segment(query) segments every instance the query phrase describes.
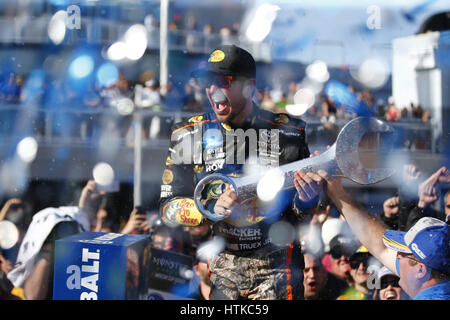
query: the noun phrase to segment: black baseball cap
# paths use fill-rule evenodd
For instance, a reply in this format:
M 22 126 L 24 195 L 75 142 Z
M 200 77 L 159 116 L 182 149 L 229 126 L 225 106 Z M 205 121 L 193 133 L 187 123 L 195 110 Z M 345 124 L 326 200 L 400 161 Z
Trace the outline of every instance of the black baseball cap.
M 330 242 L 330 254 L 336 259 L 337 259 L 342 255 L 349 257 L 353 255 L 357 250 L 360 246 L 356 240 L 350 237 L 342 235 L 336 235 Z
M 256 77 L 256 64 L 251 54 L 247 51 L 235 45 L 221 45 L 212 51 L 206 63 L 205 67 L 196 70 L 190 75 L 195 78 L 201 77 L 209 73 L 213 73 L 223 75 L 227 75 L 239 77 L 254 78 Z

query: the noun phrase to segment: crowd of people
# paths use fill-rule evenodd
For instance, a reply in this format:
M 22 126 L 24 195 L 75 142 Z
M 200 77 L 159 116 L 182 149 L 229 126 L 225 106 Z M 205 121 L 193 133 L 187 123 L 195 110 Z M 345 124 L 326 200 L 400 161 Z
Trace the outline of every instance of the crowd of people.
M 126 138 L 132 131 L 133 109 L 195 113 L 204 112 L 208 108 L 206 96 L 192 79 L 182 86 L 168 82 L 166 94 L 161 94 L 161 87 L 154 71 L 149 70 L 142 73 L 137 81 L 130 81 L 121 72 L 114 84 L 103 86 L 93 83 L 81 90 L 73 87 L 67 81 L 60 79 L 41 79 L 42 87 L 38 91 L 34 85 L 24 86 L 24 82 L 32 78 L 11 72 L 3 76 L 0 82 L 0 102 L 3 106 L 1 123 L 3 133 L 12 132 L 18 120 L 18 112 L 24 109 L 15 107 L 21 104 L 40 109 L 34 116 L 32 132 L 39 137 L 50 131 L 53 137 L 57 136 L 96 140 L 104 130 L 116 130 L 119 137 Z M 319 128 L 313 128 L 324 136 L 321 142 L 332 144 L 339 129 L 338 124 L 357 116 L 353 111 L 346 109 L 345 105 L 339 105 L 323 93 L 319 93 L 319 99 L 300 117 L 311 123 L 319 123 Z M 409 107 L 398 108 L 391 97 L 387 103 L 378 100 L 367 90 L 354 93 L 359 101 L 363 101 L 373 115 L 394 125 L 403 123 L 420 125 L 430 122 L 430 110 L 425 110 L 419 105 L 411 103 Z M 278 89 L 257 89 L 254 100 L 263 109 L 278 113 L 288 112 L 285 106 L 295 104 L 294 97 L 296 92 L 301 89 L 300 83 L 291 82 L 286 91 Z M 405 126 L 395 127 L 403 133 L 399 139 L 398 147 L 421 149 L 430 149 L 431 133 L 425 127 L 409 130 Z M 144 115 L 144 138 L 148 139 L 156 137 L 166 139 L 170 137 L 167 129 L 173 122 L 173 117 L 163 116 Z M 355 92 L 350 85 L 348 90 Z M 51 116 L 49 123 L 46 114 Z M 315 140 L 320 135 L 315 134 Z
M 354 93 L 359 101 L 363 101 L 373 116 L 381 118 L 388 122 L 393 123 L 400 121 L 417 121 L 427 123 L 431 117 L 430 110 L 423 110 L 422 106 L 416 105 L 411 102 L 409 106 L 400 107 L 396 105 L 394 100 L 391 96 L 386 102 L 379 99 L 377 100 L 374 96 L 368 89 L 364 89 L 357 93 L 351 85 L 348 86 L 350 92 Z M 287 91 L 277 90 L 265 90 L 260 93 L 261 108 L 262 107 L 273 112 L 286 112 L 286 105 L 295 104 L 294 97 L 297 91 L 302 88 L 300 83 L 291 82 L 288 87 Z M 350 112 L 346 110 L 345 106 L 337 105 L 333 99 L 322 94 L 318 102 L 308 109 L 304 116 L 312 120 L 317 120 L 328 121 L 331 117 L 333 121 L 346 118 Z
M 258 229 L 240 229 L 226 222 L 207 222 L 194 226 L 170 226 L 168 215 L 151 212 L 143 208 L 134 208 L 119 225 L 113 223 L 111 216 L 113 209 L 103 201 L 105 194 L 99 191 L 95 181 L 87 181 L 75 206 L 67 207 L 52 207 L 26 215 L 25 204 L 19 199 L 8 199 L 0 212 L 0 219 L 12 222 L 19 232 L 18 241 L 13 248 L 1 251 L 1 299 L 51 299 L 53 284 L 53 257 L 55 240 L 77 232 L 90 230 L 100 232 L 149 234 L 153 247 L 190 256 L 195 259 L 192 293 L 185 298 L 200 299 L 242 297 L 249 298 L 303 297 L 308 300 L 373 300 L 412 299 L 399 285 L 400 273 L 393 273 L 392 265 L 379 260 L 380 247 L 365 239 L 349 220 L 355 209 L 364 211 L 352 203 L 349 208 L 342 204 L 339 184 L 331 185 L 327 192 L 320 189 L 319 177 L 297 172 L 294 179 L 297 194 L 292 197 L 292 206 L 281 213 L 302 218 L 283 221 L 293 223 L 295 238 L 301 249 L 297 252 L 291 248 L 270 252 L 269 258 L 264 257 L 267 252 L 255 250 L 243 256 L 235 252 L 223 254 L 214 263 L 198 254 L 199 247 L 222 233 L 235 242 L 238 230 L 262 230 Z M 255 64 L 251 65 L 252 57 L 245 53 L 248 64 L 240 69 L 236 81 L 226 74 L 221 78 L 213 77 L 202 98 L 202 89 L 196 81 L 189 82 L 189 107 L 200 113 L 209 102 L 222 126 L 214 121 L 204 120 L 217 125 L 220 130 L 229 130 L 221 117 L 226 118 L 227 112 L 244 101 L 239 127 L 245 127 L 260 121 L 257 125 L 278 127 L 287 123 L 282 155 L 287 163 L 310 156 L 304 133 L 305 122 L 299 119 L 280 116 L 293 94 L 281 95 L 275 106 L 269 107 L 270 93 L 256 94 L 261 103 L 261 110 L 253 109 L 253 99 L 243 88 L 255 88 Z M 426 217 L 448 222 L 450 214 L 450 192 L 443 195 L 450 182 L 450 171 L 444 166 L 422 181 L 420 169 L 413 165 L 406 165 L 403 174 L 404 185 L 400 186 L 398 192 L 384 201 L 382 211 L 371 225 L 377 232 L 383 228 L 399 232 L 409 232 Z M 89 99 L 91 107 L 101 105 L 100 100 L 120 110 L 118 103 L 123 97 L 143 108 L 164 106 L 164 98 L 158 92 L 157 80 L 149 77 L 132 91 L 128 80 L 122 76 L 115 84 L 101 91 L 96 99 Z M 190 174 L 189 179 L 180 179 L 176 171 L 177 186 L 173 186 L 175 166 L 168 156 L 161 186 L 165 196 L 160 197 L 168 206 L 175 196 L 173 192 L 178 188 L 180 194 L 190 192 L 193 172 L 187 172 L 185 167 L 177 167 L 181 174 Z M 39 219 L 46 216 L 48 209 L 60 219 L 42 238 L 39 246 L 32 246 L 36 253 L 27 260 L 22 260 L 21 248 L 27 245 L 27 240 Z M 216 213 L 230 218 L 239 200 L 233 190 L 228 189 L 205 205 Z M 224 46 L 219 49 L 226 51 L 231 62 L 222 58 L 210 59 L 208 66 L 212 69 L 222 62 L 224 69 L 229 72 L 238 59 L 244 56 L 243 50 L 234 46 Z M 339 117 L 339 108 L 333 108 L 333 101 L 323 98 L 317 114 L 329 121 L 333 116 Z M 301 270 L 300 283 L 295 282 L 286 273 L 285 263 L 279 264 L 287 254 L 294 269 Z M 71 95 L 63 91 L 64 84 L 53 83 L 58 89 L 55 97 L 47 98 L 57 106 L 60 100 Z M 448 283 L 448 270 L 442 270 L 441 260 L 440 269 L 431 271 L 431 278 Z M 272 263 L 276 263 L 276 281 L 266 274 L 250 280 L 249 274 L 267 270 L 272 274 Z M 399 120 L 402 113 L 389 110 L 384 115 L 387 121 Z M 369 106 L 374 106 L 374 99 L 367 91 L 358 96 Z M 242 276 L 239 291 L 225 274 Z M 185 127 L 191 128 L 203 118 L 192 117 Z M 257 233 L 246 235 L 250 244 L 262 245 L 255 240 Z M 193 168 L 196 174 L 207 174 L 203 167 Z M 337 216 L 330 216 L 332 206 L 339 206 Z M 415 116 L 420 114 L 419 107 L 412 106 Z M 283 293 L 277 292 L 282 285 L 289 289 Z M 321 196 L 318 202 L 311 202 L 319 192 Z M 243 90 L 234 90 L 233 81 Z M 337 192 L 327 194 L 335 185 Z M 267 112 L 267 108 L 274 108 L 274 114 Z M 245 288 L 247 281 L 256 281 Z M 444 198 L 444 210 L 440 205 Z M 18 96 L 30 98 L 22 93 Z M 420 119 L 427 120 L 422 113 Z M 233 246 L 241 245 L 238 240 Z M 448 258 L 448 251 L 442 254 Z M 450 293 L 444 292 L 446 298 Z
M 169 46 L 186 48 L 190 52 L 196 52 L 211 48 L 218 45 L 230 42 L 233 37 L 237 37 L 239 33 L 240 25 L 237 21 L 231 24 L 225 24 L 221 25 L 214 22 L 210 22 L 200 23 L 195 15 L 188 14 L 184 16 L 180 13 L 175 13 L 170 21 L 168 25 L 169 37 Z M 158 38 L 160 23 L 158 18 L 152 11 L 144 17 L 144 24 L 149 34 L 150 42 L 155 43 Z
M 117 210 L 107 198 L 105 192 L 100 192 L 95 181 L 91 180 L 84 185 L 75 206 L 65 205 L 45 208 L 36 213 L 31 213 L 29 205 L 19 198 L 12 198 L 7 200 L 0 211 L 0 221 L 7 221 L 13 223 L 18 233 L 17 243 L 7 248 L 2 247 L 0 254 L 0 300 L 37 299 L 52 299 L 53 283 L 52 277 L 38 278 L 37 282 L 33 282 L 33 274 L 43 270 L 53 270 L 54 241 L 74 233 L 81 232 L 77 224 L 83 225 L 85 231 L 108 233 L 135 234 L 145 234 L 150 236 L 152 247 L 191 256 L 195 259 L 194 270 L 198 278 L 192 279 L 193 285 L 189 298 L 199 298 L 197 289 L 203 292 L 206 281 L 205 261 L 196 257 L 196 250 L 200 244 L 211 238 L 211 230 L 209 226 L 202 226 L 191 228 L 172 228 L 165 225 L 161 220 L 158 213 L 152 210 L 136 206 L 129 214 L 121 215 L 119 223 L 115 214 Z M 51 234 L 43 236 L 45 241 L 35 254 L 43 251 L 50 252 L 49 261 L 45 266 L 39 264 L 40 254 L 36 258 L 33 271 L 28 286 L 26 280 L 21 288 L 13 286 L 12 282 L 6 277 L 11 271 L 17 267 L 17 263 L 21 258 L 19 249 L 32 235 L 38 216 L 46 216 L 47 212 L 65 213 L 66 217 L 71 213 L 65 210 L 84 211 L 88 221 L 80 222 L 84 220 L 75 214 L 70 219 L 58 221 L 51 229 Z M 2 244 L 6 241 L 6 235 L 1 234 Z M 40 228 L 36 233 L 43 232 L 44 228 Z M 6 232 L 6 229 L 2 228 L 2 232 Z
M 206 96 L 193 81 L 182 82 L 172 77 L 166 87 L 161 89 L 156 70 L 146 70 L 136 79 L 127 78 L 122 69 L 113 84 L 103 85 L 94 80 L 89 80 L 87 84 L 78 84 L 63 77 L 47 74 L 44 62 L 44 72 L 36 70 L 28 74 L 18 74 L 6 65 L 0 77 L 0 104 L 2 104 L 1 131 L 5 133 L 11 132 L 18 120 L 18 113 L 24 109 L 36 108 L 40 110 L 34 114 L 32 132 L 38 136 L 50 134 L 54 137 L 70 137 L 95 140 L 100 136 L 102 130 L 117 130 L 120 137 L 125 138 L 132 130 L 133 121 L 132 111 L 139 108 L 156 111 L 181 111 L 199 113 L 208 109 Z M 239 32 L 240 24 L 236 22 L 220 25 L 209 22 L 200 22 L 194 14 L 173 13 L 169 26 L 169 40 L 171 44 L 186 47 L 188 53 L 199 53 L 198 48 L 203 47 L 207 51 L 219 45 L 234 42 Z M 348 90 L 370 110 L 371 114 L 392 123 L 410 122 L 427 123 L 431 117 L 430 110 L 425 110 L 419 105 L 397 106 L 393 100 L 385 102 L 378 99 L 366 88 L 358 92 L 349 84 Z M 320 129 L 329 141 L 334 139 L 337 121 L 349 119 L 354 116 L 354 112 L 336 102 L 322 91 L 317 94 L 316 101 L 301 117 L 310 122 L 322 122 Z M 294 96 L 303 86 L 293 80 L 286 88 L 258 88 L 254 99 L 263 109 L 275 112 L 287 112 L 286 106 L 295 103 Z M 156 117 L 149 115 L 144 117 L 144 138 L 149 139 L 154 137 L 169 138 L 167 130 L 162 130 L 172 125 L 170 117 Z M 408 131 L 402 136 L 401 146 L 406 148 L 427 149 L 431 138 L 429 130 L 424 129 Z M 142 21 L 147 30 L 150 43 L 159 43 L 159 17 L 150 11 Z M 28 108 L 17 108 L 17 105 L 26 105 Z M 112 110 L 112 115 L 107 112 Z
M 305 299 L 372 300 L 405 300 L 412 299 L 399 287 L 399 277 L 392 272 L 371 254 L 357 239 L 342 215 L 335 217 L 330 217 L 330 203 L 326 202 L 322 209 L 318 210 L 304 229 L 303 247 L 305 251 Z M 375 214 L 374 218 L 382 222 L 388 229 L 408 232 L 422 217 L 432 217 L 445 221 L 450 219 L 450 211 L 448 205 L 450 201 L 450 191 L 447 184 L 449 180 L 449 172 L 444 166 L 425 179 L 420 178 L 421 172 L 419 168 L 413 165 L 404 165 L 402 180 L 409 185 L 399 186 L 398 190 L 389 197 L 383 201 L 383 210 Z
M 342 215 L 330 214 L 333 203 L 324 195 L 306 220 L 295 226 L 304 258 L 303 278 L 304 300 L 405 300 L 412 299 L 399 287 L 399 277 L 388 269 L 367 250 L 356 237 Z M 195 259 L 193 285 L 189 296 L 184 298 L 207 300 L 210 292 L 208 266 L 208 260 L 198 256 L 197 251 L 200 246 L 214 237 L 212 226 L 207 223 L 196 227 L 170 227 L 163 223 L 158 213 L 147 209 L 134 208 L 131 213 L 122 215 L 120 225 L 116 222 L 112 213 L 115 209 L 105 203 L 104 194 L 97 192 L 95 181 L 89 181 L 83 189 L 77 206 L 88 212 L 90 221 L 90 230 L 97 232 L 132 234 L 146 234 L 151 236 L 151 245 L 156 248 L 190 256 Z M 413 165 L 404 165 L 403 180 L 408 184 L 407 188 L 399 186 L 398 192 L 383 201 L 383 210 L 373 216 L 391 230 L 408 231 L 423 217 L 432 217 L 445 221 L 450 221 L 450 172 L 444 166 L 425 179 L 421 179 L 421 170 Z M 0 221 L 8 221 L 14 224 L 19 232 L 18 242 L 12 248 L 2 249 L 0 256 L 1 277 L 0 294 L 1 299 L 51 299 L 52 279 L 40 279 L 49 283 L 45 286 L 50 291 L 38 293 L 31 293 L 21 288 L 13 286 L 6 276 L 14 269 L 20 246 L 30 227 L 33 217 L 27 209 L 27 204 L 18 198 L 12 198 L 5 201 L 0 212 Z M 64 231 L 58 235 L 64 237 Z M 54 250 L 49 243 L 49 250 Z M 34 284 L 39 287 L 44 284 Z M 59 238 L 52 237 L 53 241 Z

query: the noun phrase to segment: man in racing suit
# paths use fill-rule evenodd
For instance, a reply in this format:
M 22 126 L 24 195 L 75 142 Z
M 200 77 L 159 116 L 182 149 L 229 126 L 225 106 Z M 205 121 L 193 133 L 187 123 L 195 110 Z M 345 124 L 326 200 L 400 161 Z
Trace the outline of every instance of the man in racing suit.
M 195 226 L 204 223 L 210 223 L 197 209 L 193 200 L 195 185 L 206 175 L 217 173 L 238 177 L 244 175 L 250 156 L 256 154 L 258 170 L 265 170 L 308 157 L 310 153 L 305 138 L 305 121 L 282 114 L 276 114 L 260 109 L 251 101 L 255 88 L 255 62 L 248 52 L 233 45 L 224 45 L 213 51 L 208 60 L 206 70 L 194 74 L 204 86 L 213 111 L 189 119 L 174 125 L 168 154 L 162 178 L 160 205 L 160 213 L 164 222 L 169 225 Z M 211 299 L 303 299 L 302 275 L 303 257 L 298 244 L 293 237 L 289 243 L 274 243 L 270 227 L 281 220 L 295 227 L 304 212 L 315 205 L 320 188 L 316 183 L 300 172 L 304 179 L 293 179 L 298 192 L 293 188 L 279 192 L 276 199 L 262 205 L 256 197 L 243 203 L 234 191 L 219 183 L 210 185 L 203 190 L 205 208 L 226 217 L 222 220 L 213 223 L 213 235 L 225 238 L 225 249 L 210 261 L 211 285 Z M 249 140 L 235 138 L 237 132 L 256 139 L 256 144 Z M 297 186 L 299 182 L 309 184 L 301 189 Z M 245 163 L 239 160 L 245 155 Z

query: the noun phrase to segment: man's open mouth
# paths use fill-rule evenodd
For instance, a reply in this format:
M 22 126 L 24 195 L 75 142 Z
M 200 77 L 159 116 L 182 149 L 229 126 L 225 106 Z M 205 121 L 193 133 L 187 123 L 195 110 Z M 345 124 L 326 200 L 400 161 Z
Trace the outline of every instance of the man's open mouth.
M 310 290 L 313 291 L 316 289 L 316 283 L 317 282 L 313 281 L 307 284 Z
M 224 115 L 228 113 L 230 107 L 228 101 L 226 97 L 221 90 L 217 90 L 212 94 L 211 98 L 212 102 L 213 102 L 216 113 L 220 115 Z
M 229 113 L 229 106 L 226 100 L 225 102 L 217 103 L 214 104 L 214 107 L 217 113 L 217 114 L 221 115 L 225 115 Z

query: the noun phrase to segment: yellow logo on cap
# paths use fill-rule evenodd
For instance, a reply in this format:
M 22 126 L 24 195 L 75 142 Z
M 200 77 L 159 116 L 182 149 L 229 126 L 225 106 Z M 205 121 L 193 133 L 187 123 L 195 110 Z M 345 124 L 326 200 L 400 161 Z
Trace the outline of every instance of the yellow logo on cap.
M 211 62 L 218 62 L 222 61 L 225 57 L 225 53 L 223 51 L 219 50 L 215 50 L 210 56 L 208 61 Z

